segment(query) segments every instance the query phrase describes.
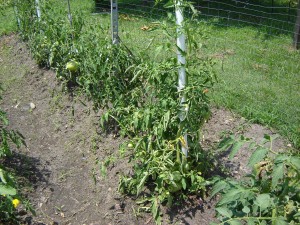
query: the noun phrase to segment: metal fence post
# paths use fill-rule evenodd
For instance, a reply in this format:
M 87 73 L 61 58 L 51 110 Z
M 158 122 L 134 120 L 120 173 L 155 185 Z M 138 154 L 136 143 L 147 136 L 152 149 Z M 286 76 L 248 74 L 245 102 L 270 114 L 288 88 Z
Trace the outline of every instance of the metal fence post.
M 175 12 L 177 28 L 177 59 L 178 63 L 180 66 L 178 72 L 178 88 L 179 92 L 183 90 L 187 84 L 187 80 L 185 67 L 186 61 L 185 55 L 186 49 L 184 30 L 184 26 L 183 24 L 184 20 L 183 11 L 183 7 L 182 0 L 174 0 L 176 1 L 175 6 Z M 184 140 L 185 144 L 181 142 L 181 149 L 184 155 L 187 156 L 188 154 L 188 148 L 187 135 L 185 132 L 183 135 Z M 187 95 L 183 94 L 180 101 L 181 105 L 181 109 L 180 110 L 186 114 L 188 110 L 188 108 L 184 105 L 186 101 L 186 96 Z M 180 118 L 181 122 L 185 119 L 185 116 L 181 115 L 180 114 Z
M 119 43 L 118 28 L 118 4 L 117 0 L 111 0 L 111 21 L 112 37 L 112 42 L 113 44 L 117 44 Z
M 293 44 L 294 48 L 298 49 L 300 46 L 300 0 L 298 0 L 297 16 L 297 18 L 295 24 L 294 37 Z
M 68 6 L 68 17 L 70 22 L 71 28 L 72 26 L 72 17 L 70 4 L 70 0 L 67 0 Z
M 41 16 L 40 6 L 39 5 L 39 0 L 35 0 L 36 8 L 37 16 L 39 20 Z

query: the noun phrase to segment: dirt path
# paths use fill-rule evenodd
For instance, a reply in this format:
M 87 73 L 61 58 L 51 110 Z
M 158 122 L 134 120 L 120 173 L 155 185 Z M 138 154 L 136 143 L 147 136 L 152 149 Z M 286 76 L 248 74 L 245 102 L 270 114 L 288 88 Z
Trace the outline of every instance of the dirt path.
M 19 41 L 17 36 L 0 37 L 0 81 L 3 85 L 5 90 L 1 107 L 8 113 L 12 128 L 17 130 L 25 136 L 27 147 L 16 151 L 14 165 L 21 175 L 21 182 L 24 186 L 23 190 L 37 212 L 37 217 L 32 217 L 28 214 L 24 216 L 24 224 L 102 224 L 125 224 L 153 224 L 150 214 L 145 214 L 139 217 L 134 209 L 136 207 L 132 200 L 123 198 L 117 192 L 119 172 L 129 169 L 127 160 L 119 160 L 112 163 L 105 179 L 100 174 L 100 165 L 103 160 L 117 151 L 122 140 L 111 135 L 105 135 L 100 132 L 98 122 L 100 114 L 93 111 L 90 103 L 82 97 L 72 97 L 68 94 L 61 91 L 61 85 L 55 80 L 55 72 L 39 68 L 31 58 L 29 53 L 23 42 Z M 265 133 L 273 134 L 272 132 L 258 125 L 252 125 L 224 110 L 215 110 L 213 117 L 206 126 L 204 134 L 204 141 L 207 146 L 212 145 L 218 141 L 222 132 L 229 131 L 244 133 L 260 138 Z M 197 206 L 191 209 L 183 207 L 177 212 L 165 217 L 165 224 L 198 224 L 205 225 L 212 221 L 214 216 L 213 203 L 207 202 L 202 210 Z M 248 154 L 246 150 L 239 155 L 239 163 L 235 163 L 237 173 L 247 170 L 244 166 L 243 159 Z M 277 147 L 283 147 L 283 141 L 279 139 Z

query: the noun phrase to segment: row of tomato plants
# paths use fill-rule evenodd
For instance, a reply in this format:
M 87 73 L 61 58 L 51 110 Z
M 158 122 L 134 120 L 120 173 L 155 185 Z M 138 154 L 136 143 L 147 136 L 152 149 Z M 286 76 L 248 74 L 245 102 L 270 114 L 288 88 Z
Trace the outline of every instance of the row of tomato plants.
M 59 14 L 51 9 L 49 2 L 40 0 L 41 18 L 36 18 L 35 7 L 32 1 L 21 1 L 19 7 L 22 36 L 27 40 L 33 55 L 39 64 L 56 70 L 58 78 L 69 86 L 77 86 L 83 89 L 88 97 L 94 101 L 96 108 L 105 108 L 106 112 L 102 116 L 101 123 L 103 127 L 117 126 L 121 135 L 127 137 L 127 141 L 122 146 L 122 151 L 131 151 L 131 160 L 134 160 L 133 176 L 122 174 L 119 188 L 121 192 L 139 195 L 144 192 L 147 185 L 151 190 L 150 196 L 144 193 L 145 201 L 150 203 L 148 209 L 152 211 L 155 220 L 159 223 L 160 219 L 159 206 L 164 202 L 171 206 L 176 193 L 197 193 L 205 188 L 205 174 L 211 171 L 212 167 L 206 157 L 208 157 L 199 144 L 199 129 L 209 114 L 207 90 L 211 88 L 215 80 L 215 75 L 212 68 L 213 62 L 207 58 L 197 59 L 198 43 L 192 38 L 196 35 L 189 31 L 188 41 L 193 47 L 187 53 L 188 64 L 186 68 L 188 77 L 188 84 L 184 90 L 178 91 L 177 86 L 177 73 L 179 66 L 176 59 L 176 46 L 173 40 L 176 35 L 176 26 L 166 26 L 169 22 L 162 23 L 160 28 L 165 37 L 164 43 L 156 49 L 155 55 L 159 55 L 169 51 L 169 56 L 159 60 L 150 60 L 138 52 L 132 53 L 122 43 L 118 45 L 112 45 L 106 28 L 99 26 L 85 24 L 80 12 L 73 13 L 72 27 L 69 23 L 65 13 Z M 181 153 L 180 146 L 186 145 L 182 133 L 188 133 L 189 154 L 187 158 Z M 182 95 L 187 95 L 187 101 L 183 103 L 188 112 L 180 107 L 180 99 Z M 185 119 L 181 123 L 179 116 Z

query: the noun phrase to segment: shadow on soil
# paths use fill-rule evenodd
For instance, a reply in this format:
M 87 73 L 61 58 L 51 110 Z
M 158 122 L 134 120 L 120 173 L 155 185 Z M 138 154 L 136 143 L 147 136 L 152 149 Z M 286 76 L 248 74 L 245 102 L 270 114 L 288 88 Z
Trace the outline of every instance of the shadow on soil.
M 6 158 L 2 161 L 3 165 L 8 169 L 12 171 L 17 174 L 18 174 L 17 179 L 21 181 L 20 182 L 21 186 L 29 186 L 33 188 L 34 191 L 40 183 L 48 184 L 48 176 L 49 178 L 51 172 L 47 169 L 46 170 L 45 165 L 42 165 L 39 159 L 31 157 L 28 156 L 21 153 L 15 152 L 14 152 L 12 156 L 13 157 Z

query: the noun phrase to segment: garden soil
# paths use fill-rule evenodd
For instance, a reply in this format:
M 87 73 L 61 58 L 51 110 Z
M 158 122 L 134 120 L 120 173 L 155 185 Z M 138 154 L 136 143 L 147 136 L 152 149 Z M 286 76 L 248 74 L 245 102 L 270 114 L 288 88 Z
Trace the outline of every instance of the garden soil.
M 24 206 L 17 208 L 22 219 L 21 224 L 46 225 L 112 225 L 155 224 L 150 214 L 139 212 L 133 197 L 123 196 L 117 192 L 118 187 L 119 175 L 130 170 L 129 158 L 117 159 L 117 153 L 120 145 L 125 141 L 114 133 L 108 133 L 102 132 L 99 125 L 100 111 L 94 111 L 92 103 L 79 93 L 64 91 L 64 85 L 56 79 L 56 75 L 54 71 L 39 67 L 32 58 L 29 50 L 17 35 L 0 37 L 0 81 L 4 90 L 2 94 L 1 108 L 7 112 L 10 122 L 10 128 L 20 132 L 24 136 L 27 146 L 14 150 L 13 158 L 5 164 L 17 172 L 22 193 L 30 202 L 36 212 L 36 216 L 24 211 Z M 202 144 L 208 151 L 218 144 L 222 135 L 230 133 L 241 134 L 254 138 L 258 141 L 266 134 L 272 134 L 276 133 L 257 124 L 252 124 L 228 111 L 215 108 L 209 121 L 204 126 Z M 190 196 L 190 201 L 170 209 L 164 209 L 163 224 L 180 224 L 205 225 L 215 220 L 214 207 L 216 200 L 207 198 L 202 200 L 199 196 Z M 246 162 L 250 152 L 244 147 L 232 161 L 228 160 L 226 154 L 222 157 L 223 164 L 231 171 L 233 176 L 239 177 L 250 169 L 246 167 Z M 284 148 L 288 143 L 279 137 L 274 145 L 278 149 Z M 107 158 L 111 161 L 105 175 L 101 165 Z

